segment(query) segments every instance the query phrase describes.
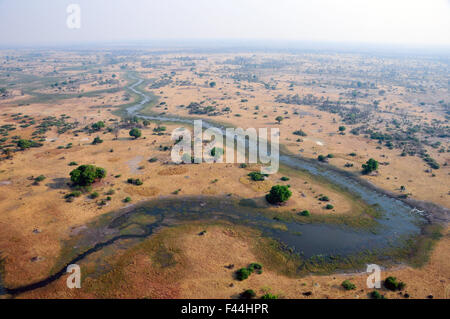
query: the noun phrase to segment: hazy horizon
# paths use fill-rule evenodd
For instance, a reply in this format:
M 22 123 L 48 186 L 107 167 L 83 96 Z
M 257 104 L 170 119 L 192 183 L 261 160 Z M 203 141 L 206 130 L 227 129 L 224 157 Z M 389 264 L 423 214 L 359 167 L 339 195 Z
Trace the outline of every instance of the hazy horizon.
M 62 0 L 57 2 L 50 0 L 0 0 L 0 27 L 3 31 L 0 35 L 0 47 L 26 46 L 30 47 L 101 44 L 101 43 L 154 45 L 158 43 L 169 43 L 173 44 L 219 42 L 223 40 L 229 43 L 257 44 L 266 41 L 273 43 L 307 43 L 318 44 L 322 43 L 363 44 L 370 46 L 387 45 L 401 47 L 429 48 L 433 47 L 450 48 L 450 0 L 419 1 L 355 0 L 339 1 L 325 0 L 311 1 L 289 0 L 270 1 L 264 0 L 230 0 L 226 1 L 202 0 L 185 1 L 181 0 L 126 1 L 122 0 Z M 69 4 L 78 4 L 81 10 L 80 28 L 71 29 L 66 25 L 69 14 L 66 10 Z

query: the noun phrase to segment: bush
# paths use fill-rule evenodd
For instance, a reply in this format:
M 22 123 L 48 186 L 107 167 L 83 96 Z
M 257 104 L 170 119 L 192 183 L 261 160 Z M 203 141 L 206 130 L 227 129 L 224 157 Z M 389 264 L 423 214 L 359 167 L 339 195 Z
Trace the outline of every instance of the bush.
M 92 143 L 94 145 L 98 144 L 103 143 L 103 140 L 99 137 L 97 137 L 99 136 L 95 137 Z
M 253 271 L 247 268 L 242 268 L 236 271 L 236 278 L 240 281 L 242 281 L 248 278 L 252 272 Z
M 341 284 L 342 287 L 346 290 L 352 290 L 356 289 L 356 285 L 351 282 L 348 280 L 344 280 Z
M 300 215 L 303 216 L 307 217 L 311 216 L 310 212 L 307 210 L 302 210 L 304 211 L 300 212 Z
M 21 140 L 17 141 L 17 146 L 22 149 L 26 149 L 31 147 L 31 141 L 23 139 L 19 139 Z
M 288 177 L 282 176 L 284 177 L 279 178 L 283 181 L 288 181 L 291 179 Z
M 90 198 L 93 199 L 98 198 L 96 197 L 100 197 L 99 196 L 98 192 L 94 192 L 90 194 Z
M 329 200 L 328 196 L 323 196 L 319 197 L 320 202 L 321 201 L 325 201 L 328 202 Z
M 77 162 L 72 161 L 67 165 L 71 166 L 75 166 L 79 164 Z
M 141 137 L 142 133 L 140 129 L 136 128 L 134 128 L 129 131 L 129 135 L 135 138 L 136 139 L 140 137 Z
M 106 170 L 102 168 L 91 165 L 81 165 L 76 169 L 70 172 L 71 180 L 75 185 L 82 186 L 87 186 L 91 185 L 94 181 L 106 177 Z
M 136 185 L 139 186 L 143 184 L 143 183 L 140 179 L 136 179 L 130 178 L 126 181 L 130 184 Z
M 43 175 L 40 175 L 34 179 L 37 183 L 42 181 L 46 179 L 47 178 Z
M 77 191 L 72 191 L 72 192 L 65 195 L 64 197 L 67 199 L 75 197 L 80 197 L 82 193 L 81 191 L 75 190 Z
M 31 147 L 39 147 L 43 145 L 41 144 L 31 140 L 21 139 L 17 141 L 17 145 L 21 150 L 27 149 Z
M 262 299 L 278 299 L 278 296 L 276 295 L 274 295 L 270 293 L 268 293 L 264 294 L 261 298 Z
M 372 158 L 370 158 L 366 163 L 362 165 L 363 170 L 362 173 L 364 174 L 368 174 L 372 172 L 377 170 L 379 165 L 378 161 L 377 161 Z
M 289 189 L 288 186 L 280 185 L 276 185 L 271 188 L 270 193 L 266 195 L 266 199 L 269 203 L 273 204 L 277 204 L 282 203 L 286 201 L 291 197 L 292 193 Z
M 256 295 L 256 294 L 253 290 L 249 289 L 247 290 L 246 290 L 240 294 L 240 298 L 243 299 L 251 299 L 255 297 Z
M 327 160 L 327 158 L 323 155 L 319 155 L 317 159 L 318 159 L 318 161 L 322 162 L 326 162 Z
M 328 204 L 324 207 L 329 210 L 330 210 L 334 208 L 334 206 L 330 204 Z
M 153 163 L 157 161 L 157 158 L 153 157 L 154 158 L 150 158 L 149 161 L 151 163 Z
M 300 129 L 301 130 L 294 131 L 293 134 L 296 135 L 304 137 L 308 136 L 307 135 L 304 131 Z
M 262 265 L 258 263 L 251 263 L 248 268 L 249 269 L 251 269 L 252 273 L 254 270 L 257 274 L 261 274 L 262 272 Z
M 259 172 L 252 172 L 247 175 L 254 181 L 262 181 L 269 175 L 267 174 L 262 174 Z
M 396 278 L 397 277 L 395 277 L 390 276 L 385 279 L 384 284 L 385 288 L 392 291 L 401 290 L 403 290 L 406 286 L 407 285 L 403 282 L 398 282 Z
M 131 202 L 132 199 L 130 197 L 126 197 L 124 200 L 125 203 Z
M 102 121 L 98 121 L 100 122 L 97 122 L 93 124 L 91 125 L 93 126 L 91 126 L 94 131 L 98 131 L 102 129 L 104 126 L 105 128 L 105 123 Z
M 386 299 L 384 295 L 382 295 L 377 291 L 372 291 L 369 295 L 371 299 Z

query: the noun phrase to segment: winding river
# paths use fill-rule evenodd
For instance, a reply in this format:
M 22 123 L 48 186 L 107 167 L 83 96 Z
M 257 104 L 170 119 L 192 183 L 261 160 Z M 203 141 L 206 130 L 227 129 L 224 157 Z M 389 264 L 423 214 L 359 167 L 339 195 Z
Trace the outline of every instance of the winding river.
M 383 216 L 377 219 L 379 225 L 376 232 L 354 229 L 344 225 L 303 223 L 292 221 L 275 220 L 264 213 L 265 208 L 259 208 L 249 204 L 244 200 L 229 197 L 172 197 L 155 199 L 111 213 L 107 223 L 94 227 L 89 227 L 81 234 L 81 238 L 76 247 L 90 247 L 78 253 L 49 277 L 26 286 L 13 288 L 2 288 L 0 279 L 0 293 L 14 295 L 42 287 L 56 280 L 65 274 L 67 265 L 79 262 L 89 255 L 123 239 L 139 239 L 149 237 L 158 227 L 168 227 L 190 220 L 226 220 L 260 229 L 264 234 L 283 243 L 293 251 L 306 258 L 319 255 L 324 256 L 338 255 L 342 256 L 355 254 L 366 250 L 371 251 L 401 245 L 403 239 L 420 234 L 422 225 L 425 221 L 422 215 L 416 213 L 415 209 L 404 202 L 379 190 L 372 186 L 342 172 L 300 157 L 280 153 L 280 162 L 290 168 L 303 170 L 314 176 L 318 176 L 347 190 L 368 204 L 377 206 Z M 194 119 L 172 116 L 148 116 L 139 114 L 139 110 L 151 101 L 151 97 L 137 89 L 143 83 L 143 79 L 133 78 L 138 81 L 130 86 L 130 90 L 142 97 L 139 103 L 127 108 L 128 114 L 151 120 L 192 124 Z M 149 223 L 132 222 L 134 216 L 139 214 L 152 215 L 155 219 Z M 224 131 L 225 127 L 203 120 L 203 127 L 216 127 Z M 133 231 L 123 234 L 123 228 L 133 224 Z M 283 224 L 283 229 L 273 226 Z

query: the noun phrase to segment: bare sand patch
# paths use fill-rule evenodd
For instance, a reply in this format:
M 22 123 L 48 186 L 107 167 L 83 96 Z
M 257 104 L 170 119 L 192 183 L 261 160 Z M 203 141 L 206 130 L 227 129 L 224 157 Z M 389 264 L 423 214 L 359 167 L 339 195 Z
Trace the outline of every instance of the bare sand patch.
M 179 175 L 184 174 L 188 172 L 188 169 L 184 166 L 171 166 L 163 169 L 158 172 L 158 175 L 166 176 L 175 175 Z

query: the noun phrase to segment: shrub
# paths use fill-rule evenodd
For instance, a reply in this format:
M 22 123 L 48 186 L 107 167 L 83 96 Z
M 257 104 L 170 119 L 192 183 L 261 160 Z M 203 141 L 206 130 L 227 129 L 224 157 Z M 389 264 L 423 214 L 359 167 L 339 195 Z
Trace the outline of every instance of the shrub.
M 103 140 L 99 137 L 97 137 L 99 136 L 95 137 L 92 143 L 94 145 L 98 144 L 103 143 Z
M 140 137 L 141 137 L 142 133 L 140 129 L 136 128 L 134 128 L 129 131 L 129 135 L 135 138 L 136 139 Z
M 154 158 L 150 158 L 149 161 L 151 163 L 153 163 L 157 161 L 157 158 L 153 157 Z
M 330 158 L 334 158 L 334 155 L 332 154 L 328 154 L 327 157 Z
M 166 131 L 166 127 L 164 126 L 159 126 L 157 127 L 156 127 L 152 130 L 157 133 Z
M 274 119 L 278 122 L 279 125 L 283 119 L 283 117 L 282 116 L 278 116 Z
M 334 208 L 334 206 L 330 204 L 328 204 L 324 207 L 329 210 L 330 210 Z
M 31 147 L 39 147 L 43 145 L 41 144 L 31 140 L 21 139 L 17 141 L 17 145 L 21 150 L 27 149 Z
M 328 196 L 323 196 L 319 197 L 320 202 L 321 201 L 325 201 L 328 202 L 329 200 Z
M 362 173 L 364 174 L 368 174 L 372 172 L 373 171 L 377 170 L 379 165 L 378 161 L 377 161 L 372 158 L 370 158 L 366 163 L 362 165 L 363 170 Z
M 300 129 L 301 130 L 294 131 L 293 134 L 296 135 L 304 137 L 308 136 L 307 135 L 304 131 Z
M 81 165 L 76 169 L 70 172 L 71 180 L 75 185 L 82 186 L 88 186 L 92 184 L 95 180 L 103 178 L 106 176 L 106 170 L 102 168 L 91 165 Z
M 114 189 L 110 189 L 107 193 L 106 191 L 106 195 L 111 195 L 115 194 L 115 190 Z
M 262 265 L 258 263 L 251 263 L 248 267 L 248 269 L 251 269 L 252 273 L 254 270 L 257 274 L 261 274 L 262 272 Z
M 46 179 L 47 178 L 43 175 L 40 175 L 34 179 L 37 183 L 42 181 Z
M 136 179 L 130 178 L 126 181 L 130 184 L 136 185 L 139 186 L 143 184 L 143 183 L 140 179 Z
M 240 294 L 240 298 L 243 299 L 251 299 L 255 297 L 256 295 L 256 294 L 253 290 L 249 289 L 247 290 L 246 290 Z
M 326 162 L 327 160 L 327 158 L 323 155 L 319 155 L 317 159 L 318 159 L 318 161 L 322 162 Z
M 100 122 L 97 122 L 93 124 L 91 125 L 93 126 L 91 126 L 94 131 L 98 131 L 105 127 L 105 123 L 102 121 L 98 121 Z
M 346 290 L 352 290 L 356 289 L 356 285 L 351 282 L 348 280 L 344 280 L 341 284 L 342 287 Z
M 79 164 L 77 162 L 72 161 L 67 165 L 71 166 L 75 166 Z
M 386 288 L 392 291 L 401 290 L 403 290 L 406 286 L 406 284 L 402 282 L 398 282 L 396 278 L 397 277 L 395 277 L 390 276 L 385 279 L 384 284 L 385 288 Z
M 100 197 L 99 196 L 98 192 L 94 192 L 90 194 L 90 198 L 93 199 L 98 198 L 96 197 Z
M 288 177 L 282 176 L 284 177 L 279 178 L 283 181 L 288 181 L 291 179 Z
M 262 181 L 269 175 L 267 174 L 262 174 L 259 172 L 252 172 L 247 175 L 254 181 Z
M 282 203 L 286 201 L 291 197 L 292 193 L 289 189 L 289 187 L 288 186 L 280 185 L 276 185 L 271 188 L 270 193 L 266 195 L 266 199 L 269 203 L 273 204 L 277 204 Z
M 132 199 L 130 197 L 126 197 L 124 200 L 125 203 L 131 202 Z
M 278 299 L 278 296 L 270 293 L 268 293 L 264 294 L 261 298 L 262 299 Z
M 310 212 L 307 210 L 302 210 L 304 211 L 300 212 L 300 215 L 303 216 L 307 217 L 311 216 Z
M 236 271 L 236 278 L 240 281 L 242 281 L 248 278 L 252 272 L 253 271 L 247 268 L 242 268 Z
M 75 190 L 76 191 L 72 191 L 72 192 L 67 194 L 64 196 L 66 199 L 74 197 L 80 197 L 82 193 L 81 191 Z
M 382 295 L 377 291 L 373 291 L 369 294 L 370 298 L 375 299 L 386 299 L 384 295 Z

